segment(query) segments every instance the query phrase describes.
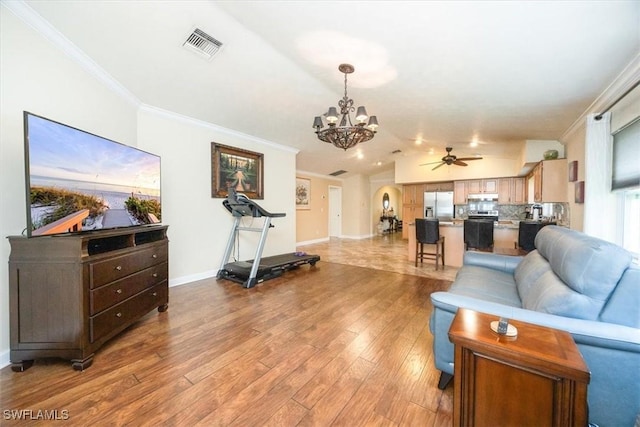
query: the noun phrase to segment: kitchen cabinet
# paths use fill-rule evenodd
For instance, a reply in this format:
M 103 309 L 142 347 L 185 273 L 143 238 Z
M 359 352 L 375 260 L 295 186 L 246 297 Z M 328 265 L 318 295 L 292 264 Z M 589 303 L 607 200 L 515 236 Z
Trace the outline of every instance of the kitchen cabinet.
M 500 178 L 498 184 L 498 204 L 526 204 L 525 185 L 525 177 L 512 177 L 510 178 Z
M 450 191 L 454 191 L 454 182 L 450 181 L 449 182 L 445 182 L 429 183 L 424 184 L 424 191 L 427 192 L 436 192 L 441 191 L 439 192 Z
M 533 201 L 536 203 L 547 203 L 554 202 L 559 203 L 564 202 L 568 202 L 567 190 L 568 191 L 567 163 L 566 159 L 558 159 L 554 160 L 547 160 L 539 162 L 528 176 L 533 178 L 534 182 L 534 190 Z
M 403 204 L 406 205 L 424 204 L 424 200 L 425 184 L 412 184 L 408 185 L 403 185 Z
M 471 180 L 467 181 L 467 194 L 498 193 L 498 179 L 483 179 L 481 180 Z
M 463 205 L 467 203 L 467 185 L 466 181 L 454 181 L 454 205 Z
M 412 184 L 403 186 L 403 198 L 402 217 L 403 225 L 402 238 L 408 238 L 409 229 L 408 225 L 414 222 L 416 218 L 420 218 L 424 217 L 424 200 L 425 184 Z

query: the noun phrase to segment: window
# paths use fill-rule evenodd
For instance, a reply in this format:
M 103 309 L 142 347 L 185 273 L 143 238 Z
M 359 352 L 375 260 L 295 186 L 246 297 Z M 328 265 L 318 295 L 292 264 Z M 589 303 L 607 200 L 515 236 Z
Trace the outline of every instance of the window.
M 628 124 L 624 126 L 613 135 L 613 165 L 612 169 L 613 173 L 612 186 L 612 190 L 615 190 L 640 187 L 640 117 L 637 117 Z

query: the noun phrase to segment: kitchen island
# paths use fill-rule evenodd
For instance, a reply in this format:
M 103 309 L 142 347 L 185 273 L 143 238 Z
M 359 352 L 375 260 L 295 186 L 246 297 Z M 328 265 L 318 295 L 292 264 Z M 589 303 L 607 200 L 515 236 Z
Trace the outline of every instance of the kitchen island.
M 444 258 L 446 266 L 461 267 L 462 265 L 465 248 L 463 236 L 464 236 L 464 220 L 455 220 L 451 221 L 441 221 L 439 230 L 441 236 L 444 236 L 445 240 Z M 519 221 L 514 221 L 506 220 L 504 221 L 497 221 L 494 226 L 494 251 L 510 254 L 515 247 L 514 242 L 518 241 L 518 227 Z M 411 222 L 408 226 L 408 261 L 415 262 L 416 257 L 416 243 L 415 222 Z M 429 264 L 429 261 L 425 261 L 424 264 Z

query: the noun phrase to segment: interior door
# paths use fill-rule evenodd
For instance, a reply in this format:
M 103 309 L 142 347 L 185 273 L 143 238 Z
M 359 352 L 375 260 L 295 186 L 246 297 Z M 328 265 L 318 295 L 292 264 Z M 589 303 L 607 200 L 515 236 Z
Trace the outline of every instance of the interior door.
M 329 237 L 340 237 L 342 234 L 342 221 L 341 223 L 342 205 L 341 201 L 342 199 L 342 187 L 337 187 L 329 186 Z

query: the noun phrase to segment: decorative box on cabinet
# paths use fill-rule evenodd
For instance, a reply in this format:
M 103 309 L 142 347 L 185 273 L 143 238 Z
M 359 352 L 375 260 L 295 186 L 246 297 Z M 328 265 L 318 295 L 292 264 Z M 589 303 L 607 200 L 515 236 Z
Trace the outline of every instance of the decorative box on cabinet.
M 168 226 L 157 225 L 138 228 L 99 231 L 77 234 L 29 238 L 10 236 L 11 252 L 9 260 L 10 332 L 10 357 L 13 371 L 23 371 L 30 366 L 35 358 L 56 357 L 71 360 L 74 369 L 83 370 L 91 365 L 96 350 L 110 339 L 155 308 L 161 313 L 168 308 L 168 240 L 166 234 Z
M 517 328 L 517 338 L 499 335 L 491 330 L 490 323 L 499 317 L 460 308 L 454 318 L 449 331 L 449 338 L 455 344 L 454 375 L 454 426 L 588 426 L 587 387 L 590 380 L 590 373 L 571 335 L 567 332 L 522 322 L 512 322 Z

